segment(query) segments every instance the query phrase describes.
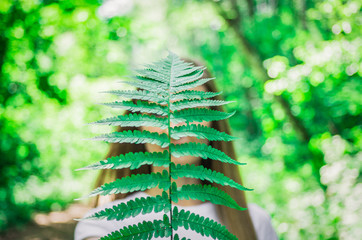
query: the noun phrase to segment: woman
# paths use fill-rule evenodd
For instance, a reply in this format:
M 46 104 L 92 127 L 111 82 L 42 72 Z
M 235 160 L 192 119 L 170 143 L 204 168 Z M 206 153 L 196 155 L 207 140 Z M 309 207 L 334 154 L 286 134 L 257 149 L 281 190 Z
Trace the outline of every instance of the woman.
M 187 184 L 207 184 L 212 185 L 222 190 L 230 195 L 241 207 L 248 208 L 248 210 L 240 211 L 221 205 L 215 205 L 210 202 L 203 202 L 199 200 L 181 200 L 176 204 L 179 209 L 184 209 L 212 219 L 226 226 L 229 231 L 239 239 L 248 240 L 271 240 L 278 239 L 276 234 L 271 224 L 269 215 L 262 209 L 254 204 L 247 204 L 244 192 L 234 188 L 191 178 L 179 178 L 176 180 L 171 180 L 176 182 L 178 187 Z M 79 222 L 75 231 L 75 240 L 92 239 L 97 239 L 113 231 L 117 230 L 126 226 L 135 224 L 144 220 L 149 221 L 156 219 L 162 219 L 163 212 L 157 213 L 152 213 L 144 215 L 140 214 L 133 219 L 131 218 L 120 221 L 87 221 Z M 242 185 L 240 174 L 237 165 L 228 164 L 213 160 L 192 156 L 185 156 L 178 158 L 172 156 L 171 161 L 176 164 L 190 164 L 201 165 L 206 168 L 220 172 Z M 142 197 L 161 195 L 162 190 L 157 188 L 153 188 L 142 192 L 137 192 L 122 194 L 118 194 L 113 196 L 116 200 L 103 197 L 97 196 L 95 203 L 96 208 L 87 213 L 88 216 L 95 212 L 132 199 Z M 102 170 L 96 182 L 97 188 L 107 182 L 135 174 L 148 174 L 152 172 L 162 172 L 163 167 L 155 167 L 151 165 L 145 165 L 135 170 L 126 169 L 112 170 Z M 130 152 L 161 152 L 166 149 L 154 144 L 127 144 L 111 143 L 109 151 L 106 158 Z M 198 139 L 195 137 L 185 137 L 175 141 L 171 138 L 173 144 L 180 144 L 186 142 L 197 142 L 209 144 L 213 147 L 222 151 L 233 159 L 237 159 L 232 142 L 218 141 L 209 142 L 207 139 Z M 219 130 L 230 135 L 230 130 L 227 120 L 221 120 L 219 121 L 197 123 Z M 131 130 L 146 130 L 152 132 L 167 133 L 167 129 L 162 129 L 155 127 L 143 126 L 139 128 L 128 128 L 118 127 L 116 131 Z M 178 232 L 181 237 L 185 237 L 193 239 L 213 239 L 204 237 L 192 231 L 179 228 Z M 212 92 L 218 92 L 213 80 L 192 90 Z M 223 112 L 223 106 L 212 106 L 211 109 Z M 210 73 L 205 69 L 203 77 L 210 78 Z M 217 100 L 222 100 L 220 95 L 213 98 Z M 101 203 L 105 201 L 109 202 L 104 205 Z M 126 110 L 125 114 L 130 113 Z M 181 123 L 176 126 L 185 124 Z

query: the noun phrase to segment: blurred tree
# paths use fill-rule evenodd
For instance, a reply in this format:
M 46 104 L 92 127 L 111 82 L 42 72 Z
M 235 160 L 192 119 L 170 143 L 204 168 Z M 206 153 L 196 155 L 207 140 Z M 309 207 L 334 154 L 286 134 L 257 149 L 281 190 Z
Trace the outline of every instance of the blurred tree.
M 301 1 L 229 0 L 166 1 L 118 0 L 45 1 L 33 0 L 21 1 L 1 0 L 0 5 L 0 150 L 1 155 L 0 208 L 0 228 L 3 229 L 26 220 L 34 210 L 57 210 L 93 187 L 89 184 L 95 176 L 76 173 L 71 170 L 103 158 L 107 147 L 98 143 L 79 141 L 80 136 L 89 136 L 105 130 L 84 128 L 84 123 L 112 115 L 108 111 L 89 103 L 104 101 L 104 95 L 97 96 L 97 92 L 111 89 L 120 76 L 127 73 L 134 65 L 159 59 L 167 48 L 187 57 L 203 60 L 215 76 L 218 85 L 228 100 L 237 101 L 227 110 L 237 110 L 236 116 L 231 119 L 232 129 L 241 139 L 236 143 L 241 161 L 250 163 L 243 175 L 248 186 L 254 186 L 255 191 L 248 198 L 268 210 L 281 239 L 356 239 L 362 234 L 358 216 L 362 214 L 362 207 L 359 198 L 362 184 L 361 137 L 361 58 L 362 54 L 360 15 L 361 3 L 356 0 Z

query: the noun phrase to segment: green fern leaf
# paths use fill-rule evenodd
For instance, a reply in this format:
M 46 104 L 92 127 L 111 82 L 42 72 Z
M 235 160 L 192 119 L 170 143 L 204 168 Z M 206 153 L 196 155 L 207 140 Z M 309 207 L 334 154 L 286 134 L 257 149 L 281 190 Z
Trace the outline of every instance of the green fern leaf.
M 147 126 L 159 127 L 163 129 L 167 128 L 168 126 L 168 122 L 166 118 L 159 118 L 155 116 L 142 114 L 129 114 L 127 115 L 118 115 L 120 116 L 105 119 L 90 123 L 91 124 L 100 124 L 114 126 L 132 127 Z
M 144 80 L 132 81 L 125 81 L 127 80 L 118 81 L 118 83 L 127 84 L 133 86 L 142 90 L 153 92 L 162 96 L 165 97 L 169 94 L 168 93 L 164 88 L 157 88 L 157 87 L 153 85 L 145 79 Z M 134 80 L 137 80 L 138 78 L 142 79 L 142 77 L 134 77 Z
M 211 185 L 191 184 L 193 185 L 184 185 L 178 189 L 173 189 L 171 198 L 176 204 L 178 200 L 187 199 L 185 200 L 193 199 L 197 199 L 203 201 L 209 201 L 215 204 L 227 206 L 239 210 L 247 210 L 239 206 L 228 194 L 221 190 Z M 177 188 L 173 181 L 173 188 Z
M 177 140 L 181 138 L 181 137 L 192 136 L 196 137 L 199 139 L 207 139 L 211 141 L 231 141 L 236 139 L 238 138 L 229 135 L 224 132 L 221 132 L 215 129 L 201 125 L 202 124 L 191 124 L 193 125 L 177 126 L 171 129 L 171 136 L 172 138 Z
M 209 145 L 198 143 L 191 142 L 189 143 L 180 144 L 178 145 L 170 144 L 171 154 L 176 157 L 186 156 L 190 155 L 193 156 L 197 156 L 202 158 L 205 159 L 209 158 L 214 160 L 218 160 L 222 162 L 234 164 L 239 165 L 245 165 L 245 163 L 241 163 L 232 159 L 220 150 L 216 149 Z
M 100 93 L 107 93 L 115 95 L 120 97 L 127 98 L 142 100 L 150 101 L 160 103 L 158 104 L 163 104 L 167 103 L 166 99 L 163 97 L 154 92 L 143 90 L 113 90 L 111 91 L 103 91 Z
M 135 153 L 131 152 L 123 155 L 115 156 L 88 166 L 83 168 L 77 169 L 78 170 L 88 170 L 93 169 L 91 170 L 108 169 L 115 169 L 130 168 L 131 170 L 136 169 L 145 164 L 157 166 L 162 166 L 166 167 L 169 165 L 170 161 L 168 157 L 168 151 L 166 150 L 162 152 L 137 152 Z
M 163 191 L 162 196 L 158 195 L 155 197 L 150 196 L 146 198 L 144 197 L 136 198 L 125 203 L 121 203 L 112 207 L 113 208 L 107 208 L 93 214 L 92 215 L 82 219 L 76 219 L 79 220 L 99 220 L 103 219 L 112 220 L 117 220 L 117 221 L 136 216 L 140 214 L 144 215 L 152 212 L 153 211 L 156 213 L 163 211 L 167 214 L 170 210 L 169 198 L 167 192 Z
M 203 71 L 202 70 L 199 70 L 180 76 L 179 77 L 175 76 L 175 81 L 170 85 L 173 87 L 178 87 L 189 83 L 199 79 L 202 77 L 203 73 Z
M 177 100 L 192 99 L 196 98 L 197 99 L 204 99 L 211 98 L 215 96 L 219 95 L 223 92 L 216 92 L 218 93 L 213 92 L 209 92 L 190 90 L 184 90 L 184 91 L 176 93 L 172 95 L 171 94 L 170 100 Z
M 170 87 L 170 92 L 173 93 L 174 93 L 185 90 L 192 88 L 194 88 L 203 84 L 211 80 L 216 79 L 214 78 L 205 78 L 197 80 L 196 81 L 179 86 L 174 87 Z
M 162 85 L 167 87 L 169 84 L 169 76 L 163 72 L 159 72 L 151 70 L 152 69 L 139 69 L 134 71 L 139 74 L 141 76 L 145 78 L 151 79 L 156 81 L 159 82 L 159 81 L 165 84 Z
M 170 107 L 171 111 L 181 110 L 187 108 L 205 107 L 210 106 L 217 106 L 224 105 L 232 102 L 230 101 L 215 100 L 205 99 L 194 99 L 192 100 L 185 100 L 174 102 L 172 103 Z
M 190 70 L 194 71 L 203 67 L 193 67 L 192 63 L 183 62 L 173 56 L 169 55 L 168 57 L 160 60 L 152 64 L 146 64 L 145 67 L 152 70 L 156 72 L 163 73 L 167 74 L 169 76 L 172 74 L 170 73 L 174 71 L 178 72 Z M 170 62 L 173 62 L 172 69 L 170 67 Z
M 144 102 L 139 100 L 136 103 L 136 104 L 131 101 L 117 101 L 110 103 L 100 103 L 101 105 L 105 105 L 114 108 L 119 108 L 131 111 L 132 112 L 140 112 L 151 113 L 159 115 L 164 116 L 168 115 L 168 112 L 167 107 L 153 103 Z
M 160 134 L 153 132 L 133 130 L 117 132 L 97 136 L 92 140 L 103 140 L 107 142 L 128 143 L 144 143 L 157 144 L 163 148 L 170 147 L 162 152 L 148 152 L 128 153 L 106 159 L 77 170 L 92 169 L 116 169 L 129 168 L 133 170 L 147 164 L 155 166 L 169 167 L 169 173 L 166 169 L 161 173 L 140 174 L 128 176 L 103 185 L 91 192 L 87 197 L 147 190 L 151 188 L 158 187 L 163 190 L 162 196 L 139 198 L 104 209 L 84 219 L 96 219 L 119 220 L 153 212 L 170 212 L 171 218 L 164 214 L 162 220 L 148 221 L 128 226 L 100 238 L 104 240 L 119 239 L 148 239 L 173 236 L 173 229 L 183 226 L 186 230 L 190 229 L 204 236 L 210 236 L 215 239 L 232 240 L 238 239 L 223 226 L 210 219 L 183 210 L 179 212 L 176 206 L 172 209 L 172 200 L 177 203 L 181 199 L 196 199 L 230 207 L 239 210 L 243 210 L 231 196 L 216 187 L 209 185 L 184 185 L 178 188 L 175 182 L 171 182 L 171 178 L 176 179 L 184 177 L 195 178 L 242 190 L 249 190 L 221 173 L 200 166 L 173 164 L 170 157 L 195 156 L 237 165 L 246 165 L 231 158 L 223 152 L 209 145 L 193 142 L 177 145 L 171 144 L 171 139 L 178 139 L 189 136 L 212 141 L 230 141 L 236 138 L 224 132 L 198 124 L 189 124 L 192 122 L 215 121 L 227 119 L 235 113 L 226 113 L 202 107 L 220 106 L 231 102 L 209 99 L 222 93 L 190 90 L 215 78 L 202 78 L 205 67 L 195 66 L 180 59 L 177 55 L 170 53 L 167 57 L 136 71 L 137 76 L 132 76 L 130 81 L 122 81 L 141 90 L 132 90 L 110 91 L 105 92 L 123 98 L 134 99 L 130 101 L 118 101 L 102 104 L 110 107 L 128 110 L 131 114 L 107 118 L 91 123 L 114 126 L 131 127 L 151 126 L 152 127 L 167 128 L 170 138 L 166 133 Z M 178 123 L 187 122 L 186 126 L 171 127 L 171 123 Z M 174 234 L 174 240 L 180 240 L 180 235 Z M 139 111 L 143 114 L 132 114 Z M 188 240 L 185 236 L 181 240 Z M 166 191 L 170 191 L 170 197 Z
M 226 228 L 226 227 L 210 219 L 188 211 L 183 210 L 179 211 L 175 205 L 172 212 L 172 227 L 175 231 L 179 227 L 183 227 L 187 230 L 190 229 L 196 232 L 201 234 L 203 236 L 210 236 L 214 239 L 231 240 L 238 240 L 236 236 L 230 233 Z
M 105 195 L 121 193 L 125 193 L 137 191 L 143 191 L 147 189 L 153 188 L 157 186 L 161 189 L 167 190 L 170 186 L 169 174 L 168 174 L 167 170 L 163 170 L 162 174 L 158 172 L 157 173 L 143 174 L 134 174 L 117 180 L 103 185 L 92 191 L 87 197 L 91 197 L 99 195 Z
M 147 69 L 160 73 L 168 74 L 169 75 L 171 70 L 163 65 L 167 62 L 161 60 L 161 61 L 156 62 L 152 64 L 146 64 L 145 67 Z
M 139 75 L 137 76 L 125 76 L 128 78 L 133 79 L 130 81 L 119 81 L 125 83 L 127 83 L 126 82 L 131 85 L 133 84 L 131 83 L 140 83 L 144 86 L 142 87 L 147 87 L 155 90 L 158 91 L 161 89 L 166 92 L 169 87 L 169 84 L 160 80 L 160 81 L 150 78 L 143 76 L 139 76 Z
M 169 144 L 169 140 L 167 134 L 163 133 L 159 134 L 155 132 L 151 132 L 144 130 L 145 131 L 133 130 L 127 130 L 129 131 L 116 132 L 100 135 L 90 139 L 93 140 L 103 140 L 103 141 L 115 143 L 115 142 L 122 143 L 133 143 L 138 144 L 147 143 L 156 144 L 162 147 L 167 147 Z
M 216 121 L 226 119 L 230 117 L 235 114 L 235 111 L 231 113 L 227 113 L 219 111 L 206 108 L 193 108 L 189 109 L 185 109 L 178 111 L 172 112 L 170 120 L 175 123 L 186 122 L 191 122 L 196 121 L 194 122 L 211 121 Z
M 166 71 L 170 76 L 169 82 L 170 81 L 172 84 L 175 80 L 174 76 L 176 76 L 176 74 L 181 73 L 182 75 L 182 71 L 191 70 L 189 69 L 195 68 L 192 63 L 188 63 L 183 61 L 175 54 L 171 52 L 170 52 L 168 56 L 162 61 L 160 61 L 160 65 L 161 65 L 168 70 Z
M 179 240 L 181 239 L 180 238 L 178 234 L 175 234 L 173 239 L 175 240 Z M 185 237 L 184 236 L 181 240 L 190 240 L 192 239 L 188 239 Z
M 154 238 L 163 237 L 170 237 L 172 233 L 171 231 L 170 222 L 168 217 L 165 213 L 163 216 L 163 220 L 145 221 L 141 223 L 136 224 L 132 225 L 111 233 L 103 237 L 99 240 L 138 240 L 142 239 L 147 240 Z
M 199 73 L 199 72 L 203 73 L 203 69 L 204 70 L 207 68 L 202 66 L 194 67 L 190 67 L 192 66 L 188 67 L 184 69 L 178 69 L 177 73 L 175 74 L 174 75 L 175 78 L 180 78 L 184 76 L 188 76 L 193 73 Z M 181 81 L 176 79 L 175 82 L 179 82 Z
M 180 177 L 195 178 L 203 180 L 206 180 L 212 183 L 213 182 L 225 186 L 225 185 L 241 190 L 248 191 L 252 190 L 245 187 L 244 187 L 238 183 L 219 172 L 208 169 L 200 165 L 201 166 L 195 166 L 194 164 L 190 165 L 191 164 L 180 165 L 182 164 L 175 165 L 175 164 L 171 162 L 171 176 L 174 180 Z

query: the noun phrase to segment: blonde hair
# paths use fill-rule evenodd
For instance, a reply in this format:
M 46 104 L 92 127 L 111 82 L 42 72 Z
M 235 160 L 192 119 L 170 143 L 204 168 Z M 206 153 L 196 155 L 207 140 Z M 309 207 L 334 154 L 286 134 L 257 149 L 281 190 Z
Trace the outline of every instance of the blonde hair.
M 248 210 L 240 211 L 221 205 L 215 205 L 221 222 L 226 228 L 240 240 L 255 240 L 257 239 L 254 227 Z M 96 188 L 104 184 L 104 183 L 135 174 L 148 174 L 152 172 L 151 165 L 144 165 L 137 169 L 131 170 L 129 168 L 113 170 L 109 169 L 105 169 L 101 171 L 96 181 Z M 206 168 L 220 172 L 242 185 L 241 176 L 237 166 L 213 160 L 207 159 L 202 161 L 201 165 Z M 144 145 L 119 143 L 111 143 L 106 158 L 123 154 L 130 152 L 145 152 L 146 150 Z M 229 187 L 211 183 L 212 186 L 216 187 L 222 190 L 232 197 L 239 205 L 245 208 L 247 207 L 246 199 L 244 191 Z M 237 160 L 233 144 L 232 142 L 216 141 L 210 141 L 211 146 L 224 152 L 233 159 Z M 211 122 L 211 127 L 225 133 L 230 134 L 230 128 L 227 120 L 221 120 Z M 218 92 L 213 79 L 203 85 L 209 92 Z M 124 198 L 133 193 L 126 193 L 124 194 L 118 194 L 110 196 L 106 201 L 111 201 Z M 95 207 L 101 205 L 105 199 L 97 196 L 93 204 Z M 135 127 L 117 127 L 117 131 L 132 130 L 139 129 Z M 209 107 L 214 110 L 223 111 L 223 107 L 221 106 Z M 209 78 L 212 75 L 205 69 L 203 77 Z M 201 184 L 210 184 L 210 182 L 203 180 Z M 213 99 L 222 100 L 220 95 Z M 201 65 L 196 62 L 187 60 L 189 62 L 193 62 L 197 65 Z M 125 115 L 130 112 L 125 111 Z

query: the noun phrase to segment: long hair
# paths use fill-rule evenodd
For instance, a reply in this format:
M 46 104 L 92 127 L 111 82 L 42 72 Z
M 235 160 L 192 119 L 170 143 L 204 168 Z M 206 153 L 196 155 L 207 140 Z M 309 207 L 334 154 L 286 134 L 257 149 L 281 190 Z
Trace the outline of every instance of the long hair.
M 255 240 L 257 239 L 254 227 L 248 210 L 240 211 L 221 205 L 216 205 L 217 212 L 221 222 L 233 234 L 240 240 Z M 144 165 L 137 169 L 131 170 L 129 168 L 113 170 L 109 169 L 105 169 L 101 171 L 96 181 L 96 188 L 107 182 L 113 181 L 116 179 L 121 178 L 135 174 L 150 174 L 152 171 L 151 165 Z M 220 172 L 242 185 L 240 173 L 237 166 L 210 159 L 203 159 L 200 164 L 206 168 Z M 145 152 L 146 150 L 144 145 L 139 144 L 111 143 L 106 158 L 116 156 L 130 152 Z M 220 186 L 212 182 L 211 185 L 222 190 L 228 194 L 241 206 L 245 208 L 247 207 L 245 192 L 228 186 Z M 220 141 L 209 141 L 212 147 L 222 151 L 232 158 L 236 160 L 236 155 L 233 144 L 232 142 Z M 133 193 L 127 193 L 123 194 L 117 194 L 110 196 L 97 196 L 93 204 L 95 207 L 101 205 L 105 202 L 124 198 Z M 230 134 L 230 128 L 227 119 L 223 120 L 215 121 L 211 121 L 211 127 L 225 133 Z M 207 90 L 211 92 L 218 92 L 213 79 L 204 84 Z M 140 130 L 136 127 L 117 127 L 117 131 L 132 130 Z M 223 112 L 223 106 L 212 106 L 211 109 L 221 111 Z M 210 78 L 211 74 L 205 69 L 203 77 Z M 201 185 L 210 184 L 210 182 L 203 180 Z M 198 62 L 187 60 L 187 62 L 192 62 L 199 66 Z M 215 99 L 222 100 L 219 94 Z M 129 111 L 125 111 L 125 115 L 129 113 Z

